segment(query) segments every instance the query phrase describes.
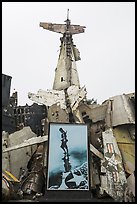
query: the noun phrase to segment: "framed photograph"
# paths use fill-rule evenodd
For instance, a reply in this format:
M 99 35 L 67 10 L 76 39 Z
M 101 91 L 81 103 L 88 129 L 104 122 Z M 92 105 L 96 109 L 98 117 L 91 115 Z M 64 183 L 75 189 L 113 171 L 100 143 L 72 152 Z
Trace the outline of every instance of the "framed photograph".
M 47 174 L 46 189 L 51 191 L 54 190 L 83 190 L 88 191 L 89 189 L 89 156 L 88 133 L 88 129 L 86 124 L 77 124 L 55 123 L 50 123 L 49 126 L 49 134 L 48 147 L 47 170 Z

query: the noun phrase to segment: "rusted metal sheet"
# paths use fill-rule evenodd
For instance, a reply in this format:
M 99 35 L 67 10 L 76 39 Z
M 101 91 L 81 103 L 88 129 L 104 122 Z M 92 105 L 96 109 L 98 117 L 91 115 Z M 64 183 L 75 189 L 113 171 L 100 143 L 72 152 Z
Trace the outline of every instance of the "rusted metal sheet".
M 113 100 L 112 109 L 113 113 L 112 116 L 112 126 L 114 126 L 126 124 L 135 124 L 135 118 L 134 114 L 132 110 L 131 103 L 130 105 L 129 98 L 124 94 L 122 95 L 115 96 L 109 99 Z
M 106 175 L 102 176 L 101 177 L 101 189 L 105 190 L 115 201 L 123 201 L 124 193 L 125 189 L 127 185 L 127 182 L 123 166 L 122 161 L 122 157 L 117 144 L 115 137 L 114 137 L 112 129 L 105 130 L 102 134 L 104 149 L 104 158 L 105 159 L 101 160 L 102 166 L 102 172 L 106 173 Z

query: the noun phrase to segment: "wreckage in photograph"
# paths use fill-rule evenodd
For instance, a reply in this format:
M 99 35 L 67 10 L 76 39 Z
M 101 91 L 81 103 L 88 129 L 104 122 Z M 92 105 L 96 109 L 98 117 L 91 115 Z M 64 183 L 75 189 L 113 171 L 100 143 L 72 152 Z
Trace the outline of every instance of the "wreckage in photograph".
M 49 128 L 49 134 L 48 163 L 47 170 L 48 168 L 47 177 L 47 190 L 89 190 L 89 183 L 88 150 L 88 144 L 87 125 L 85 124 L 54 123 L 50 123 Z
M 64 24 L 40 23 L 40 27 L 64 35 L 60 38 L 61 42 L 60 51 L 54 79 L 53 88 L 49 90 L 40 90 L 36 93 L 28 93 L 29 99 L 33 101 L 33 105 L 18 106 L 17 95 L 16 91 L 10 98 L 10 89 L 11 77 L 3 74 L 2 78 L 2 166 L 3 170 L 2 175 L 2 192 L 3 200 L 20 200 L 47 201 L 52 200 L 54 201 L 65 200 L 66 195 L 69 195 L 67 199 L 73 201 L 82 199 L 89 201 L 106 201 L 131 202 L 135 200 L 135 93 L 123 94 L 111 97 L 105 101 L 100 105 L 93 99 L 86 99 L 87 92 L 85 87 L 81 87 L 76 65 L 76 61 L 80 60 L 80 53 L 74 44 L 72 36 L 84 32 L 85 26 L 76 25 L 72 25 L 67 15 L 67 19 Z

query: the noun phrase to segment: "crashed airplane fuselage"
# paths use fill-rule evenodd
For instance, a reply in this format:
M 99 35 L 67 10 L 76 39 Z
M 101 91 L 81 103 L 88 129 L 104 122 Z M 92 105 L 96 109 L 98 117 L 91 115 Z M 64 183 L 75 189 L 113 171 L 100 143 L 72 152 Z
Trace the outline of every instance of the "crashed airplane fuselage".
M 83 33 L 85 27 L 78 25 L 71 25 L 68 16 L 65 24 L 40 23 L 40 26 L 51 31 L 63 34 L 60 40 L 61 40 L 60 52 L 54 78 L 53 89 L 45 91 L 40 89 L 37 94 L 33 93 L 28 93 L 29 99 L 46 107 L 48 113 L 41 120 L 43 130 L 41 135 L 35 134 L 30 128 L 23 124 L 21 129 L 11 134 L 3 132 L 3 142 L 2 165 L 3 169 L 12 173 L 18 180 L 18 187 L 15 191 L 17 195 L 16 199 L 21 199 L 28 198 L 32 200 L 38 200 L 42 197 L 48 199 L 45 187 L 46 180 L 47 162 L 48 139 L 49 127 L 50 122 L 59 123 L 88 124 L 89 149 L 90 185 L 90 190 L 88 196 L 91 200 L 95 198 L 102 199 L 112 198 L 112 200 L 120 202 L 127 202 L 134 201 L 135 195 L 135 175 L 135 118 L 134 114 L 135 106 L 135 97 L 134 93 L 128 94 L 124 94 L 110 98 L 100 105 L 96 103 L 90 103 L 86 96 L 87 92 L 85 86 L 81 88 L 76 65 L 76 61 L 80 60 L 80 54 L 73 42 L 73 34 Z M 4 196 L 8 191 L 6 188 L 2 196 Z M 72 192 L 70 195 L 70 200 L 74 197 Z M 56 195 L 56 200 L 60 199 L 60 195 Z M 9 179 L 8 182 L 12 182 L 13 187 L 15 183 Z M 84 199 L 86 200 L 86 195 L 84 195 Z M 7 199 L 10 199 L 9 194 Z

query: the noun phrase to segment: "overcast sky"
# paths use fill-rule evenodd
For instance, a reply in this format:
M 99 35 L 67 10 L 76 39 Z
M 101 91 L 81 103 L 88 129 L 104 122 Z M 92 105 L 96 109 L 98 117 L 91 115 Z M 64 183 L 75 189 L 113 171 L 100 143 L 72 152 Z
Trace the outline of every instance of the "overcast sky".
M 80 80 L 81 87 L 85 85 L 88 93 L 87 98 L 95 98 L 100 104 L 109 97 L 125 93 L 130 93 L 135 91 L 135 2 L 2 2 L 2 73 L 8 75 L 12 76 L 11 87 L 11 95 L 14 90 L 18 91 L 19 105 L 25 105 L 27 102 L 30 106 L 33 102 L 28 97 L 28 92 L 36 93 L 40 89 L 46 90 L 48 89 L 52 89 L 59 52 L 60 40 L 61 34 L 56 33 L 46 30 L 39 26 L 40 21 L 41 22 L 63 23 L 67 16 L 67 10 L 69 7 L 70 13 L 70 17 L 71 23 L 86 26 L 85 33 L 74 35 L 73 38 L 74 43 L 80 51 L 81 60 L 77 62 L 77 68 Z

